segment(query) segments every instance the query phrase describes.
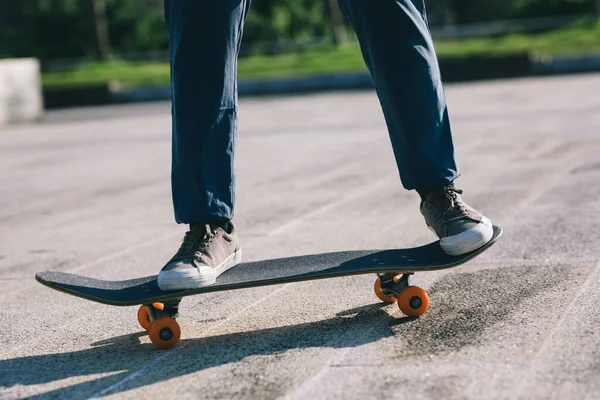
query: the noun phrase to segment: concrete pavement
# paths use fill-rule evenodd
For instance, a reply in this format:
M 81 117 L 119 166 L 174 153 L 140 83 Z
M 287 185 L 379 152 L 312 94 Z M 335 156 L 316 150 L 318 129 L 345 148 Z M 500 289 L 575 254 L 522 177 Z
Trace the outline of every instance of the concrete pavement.
M 600 394 L 600 310 L 600 156 L 600 74 L 452 85 L 447 87 L 458 158 L 464 174 L 456 184 L 465 190 L 465 199 L 505 229 L 504 237 L 490 251 L 458 269 L 418 274 L 413 281 L 430 292 L 430 312 L 416 320 L 404 318 L 395 305 L 382 305 L 372 293 L 373 276 L 358 276 L 201 295 L 184 299 L 181 310 L 182 341 L 172 350 L 156 351 L 137 324 L 134 307 L 111 307 L 81 300 L 43 287 L 32 278 L 38 270 L 56 269 L 108 279 L 123 279 L 156 273 L 178 247 L 185 227 L 173 224 L 170 197 L 170 123 L 168 102 L 50 112 L 44 124 L 14 126 L 0 131 L 0 281 L 1 297 L 0 398 L 274 398 L 307 399 L 416 398 L 431 399 L 598 398 Z M 418 212 L 418 196 L 402 190 L 376 96 L 365 91 L 357 92 L 241 100 L 237 161 L 239 187 L 236 220 L 247 260 L 350 249 L 406 247 L 434 240 Z

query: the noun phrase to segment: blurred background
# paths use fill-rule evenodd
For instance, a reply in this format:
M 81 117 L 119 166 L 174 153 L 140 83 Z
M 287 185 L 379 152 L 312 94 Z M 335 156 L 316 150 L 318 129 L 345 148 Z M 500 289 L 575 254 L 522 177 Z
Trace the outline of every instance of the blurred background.
M 0 10 L 0 59 L 32 57 L 39 60 L 45 108 L 107 103 L 135 99 L 168 99 L 169 76 L 167 39 L 163 19 L 163 0 L 21 0 L 3 3 Z M 435 39 L 444 80 L 449 81 L 555 73 L 581 72 L 600 69 L 600 0 L 430 0 L 426 2 L 430 26 Z M 354 81 L 345 85 L 369 85 L 364 76 L 366 71 L 353 32 L 338 9 L 336 0 L 253 0 L 247 22 L 239 67 L 239 80 L 245 82 L 277 81 L 284 79 L 353 75 Z M 251 89 L 241 86 L 241 94 Z

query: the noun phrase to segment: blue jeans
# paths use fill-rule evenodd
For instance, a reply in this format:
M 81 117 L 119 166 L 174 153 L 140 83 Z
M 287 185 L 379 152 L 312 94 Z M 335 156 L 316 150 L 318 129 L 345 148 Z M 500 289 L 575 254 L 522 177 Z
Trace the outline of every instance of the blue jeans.
M 237 61 L 245 19 L 250 5 L 249 0 L 165 0 L 165 12 L 170 48 L 172 102 L 172 192 L 176 223 L 187 223 L 231 219 L 234 213 L 235 193 L 234 155 L 237 130 Z M 454 149 L 446 102 L 436 55 L 428 27 L 423 0 L 338 0 L 340 7 L 354 28 L 384 114 L 402 184 L 407 190 L 431 188 L 451 182 L 460 175 L 454 157 Z

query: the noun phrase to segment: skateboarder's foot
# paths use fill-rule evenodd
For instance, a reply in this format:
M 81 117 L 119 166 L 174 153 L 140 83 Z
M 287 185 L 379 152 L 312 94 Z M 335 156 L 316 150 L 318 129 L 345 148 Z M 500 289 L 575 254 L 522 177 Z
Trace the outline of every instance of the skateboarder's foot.
M 209 224 L 194 224 L 186 234 L 180 248 L 173 258 L 163 267 L 158 276 L 158 284 L 161 290 L 168 291 L 198 288 L 214 284 L 218 276 L 241 262 L 241 250 L 232 222 L 226 222 L 222 226 Z
M 461 197 L 462 191 L 452 185 L 448 185 L 421 194 L 422 198 L 420 209 L 428 226 L 440 239 L 441 248 L 449 255 L 461 255 L 477 249 L 486 244 L 493 237 L 493 227 L 490 220 L 464 202 Z

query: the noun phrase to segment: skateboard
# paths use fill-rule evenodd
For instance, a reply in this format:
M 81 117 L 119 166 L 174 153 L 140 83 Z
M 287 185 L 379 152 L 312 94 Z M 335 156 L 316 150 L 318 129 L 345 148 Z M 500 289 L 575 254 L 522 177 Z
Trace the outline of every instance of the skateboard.
M 476 257 L 492 246 L 502 236 L 502 228 L 495 226 L 493 237 L 486 245 L 472 252 L 458 256 L 447 255 L 441 248 L 438 241 L 414 248 L 377 250 L 358 250 L 306 255 L 241 263 L 219 276 L 213 285 L 195 289 L 165 292 L 160 290 L 157 284 L 157 275 L 118 281 L 102 280 L 63 272 L 49 271 L 36 273 L 36 280 L 46 286 L 65 293 L 100 303 L 117 306 L 131 306 L 140 305 L 137 316 L 141 327 L 148 331 L 150 339 L 155 346 L 162 349 L 174 347 L 179 341 L 181 331 L 177 321 L 179 304 L 183 297 L 205 293 L 303 281 L 372 273 L 377 275 L 374 285 L 374 293 L 381 301 L 398 304 L 399 309 L 407 316 L 417 317 L 425 313 L 429 306 L 429 297 L 421 287 L 410 285 L 409 278 L 416 272 L 441 270 L 456 267 Z

